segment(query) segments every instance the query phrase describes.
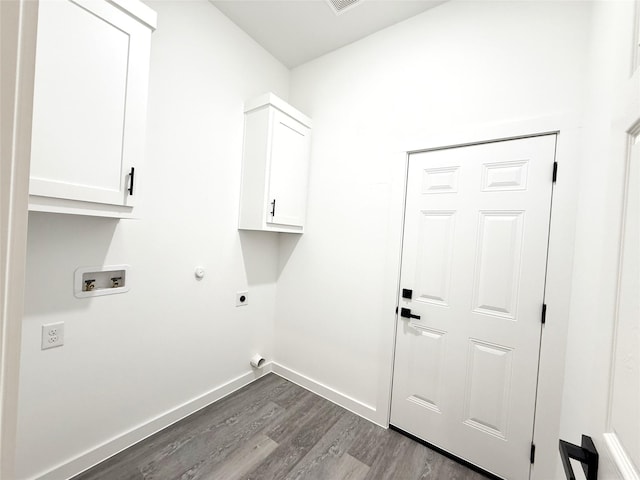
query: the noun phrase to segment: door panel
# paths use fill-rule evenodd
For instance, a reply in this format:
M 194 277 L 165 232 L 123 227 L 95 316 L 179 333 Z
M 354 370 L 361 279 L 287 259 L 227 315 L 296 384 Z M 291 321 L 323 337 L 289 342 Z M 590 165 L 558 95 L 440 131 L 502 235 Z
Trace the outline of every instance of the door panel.
M 512 358 L 513 350 L 509 348 L 490 344 L 474 339 L 469 339 L 469 362 L 466 379 L 464 410 L 464 423 L 487 433 L 506 439 L 508 397 L 511 390 Z
M 410 360 L 409 367 L 411 376 L 419 381 L 415 386 L 413 395 L 408 398 L 420 406 L 440 412 L 440 405 L 442 374 L 442 368 L 445 360 L 446 342 L 445 333 L 415 325 L 415 334 L 409 339 L 410 345 Z
M 532 437 L 546 265 L 555 141 L 555 135 L 536 137 L 414 154 L 410 156 L 408 177 L 401 279 L 401 288 L 414 290 L 412 299 L 400 299 L 400 305 L 420 318 L 402 319 L 397 332 L 391 419 L 392 424 L 499 476 L 513 480 L 529 478 L 529 456 Z
M 418 300 L 429 303 L 444 306 L 448 306 L 451 271 L 452 249 L 452 243 L 455 225 L 455 212 L 449 211 L 423 211 L 420 225 L 417 257 L 415 290 Z
M 518 280 L 520 271 L 522 238 L 524 219 L 524 212 L 500 212 L 484 211 L 479 213 L 478 244 L 476 248 L 476 262 L 473 295 L 474 312 L 499 316 L 504 318 L 515 319 Z

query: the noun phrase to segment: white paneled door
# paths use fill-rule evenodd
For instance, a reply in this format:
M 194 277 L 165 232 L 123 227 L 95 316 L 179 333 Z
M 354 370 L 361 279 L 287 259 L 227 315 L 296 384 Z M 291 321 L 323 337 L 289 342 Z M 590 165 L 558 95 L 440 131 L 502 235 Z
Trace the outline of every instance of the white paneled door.
M 399 307 L 394 372 L 391 424 L 505 479 L 520 480 L 529 478 L 544 294 L 556 135 L 534 137 L 412 154 L 409 162 Z

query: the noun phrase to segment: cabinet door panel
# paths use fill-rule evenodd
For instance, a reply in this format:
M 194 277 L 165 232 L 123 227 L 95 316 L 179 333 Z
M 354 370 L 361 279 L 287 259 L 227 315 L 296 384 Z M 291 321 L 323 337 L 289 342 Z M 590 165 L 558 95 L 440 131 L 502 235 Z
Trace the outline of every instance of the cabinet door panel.
M 135 28 L 130 28 L 134 21 L 124 13 L 106 2 L 51 0 L 40 3 L 35 83 L 30 195 L 130 206 L 133 198 L 128 195 L 129 174 L 132 164 L 127 145 L 128 130 L 135 122 L 136 109 L 131 107 L 132 100 L 137 93 L 131 85 L 131 80 L 137 73 L 132 61 L 137 55 Z
M 278 111 L 274 111 L 273 131 L 271 151 L 271 159 L 269 185 L 269 202 L 275 201 L 275 213 L 273 208 L 267 212 L 267 223 L 295 226 L 303 226 L 305 217 L 309 146 L 309 129 L 290 117 Z

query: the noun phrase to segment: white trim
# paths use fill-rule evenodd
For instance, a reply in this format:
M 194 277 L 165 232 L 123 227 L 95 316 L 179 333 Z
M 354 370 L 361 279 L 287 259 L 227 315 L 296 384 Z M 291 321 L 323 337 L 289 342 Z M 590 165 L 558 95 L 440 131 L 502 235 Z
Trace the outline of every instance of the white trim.
M 136 0 L 107 0 L 116 7 L 149 27 L 154 31 L 157 27 L 157 13 L 149 7 L 140 1 Z
M 617 348 L 620 323 L 620 292 L 622 281 L 622 268 L 624 257 L 626 222 L 628 202 L 629 176 L 634 146 L 638 143 L 640 132 L 640 118 L 637 114 L 640 110 L 640 71 L 638 67 L 638 42 L 640 14 L 640 2 L 635 0 L 633 8 L 633 35 L 631 71 L 631 77 L 625 80 L 621 75 L 614 88 L 611 112 L 611 131 L 605 133 L 609 135 L 608 149 L 610 158 L 620 159 L 620 177 L 616 176 L 616 180 L 620 179 L 623 186 L 623 195 L 615 198 L 615 203 L 609 201 L 609 207 L 614 207 L 619 213 L 617 252 L 617 270 L 615 280 L 615 302 L 613 308 L 613 323 L 609 361 L 609 375 L 605 432 L 602 436 L 611 460 L 620 477 L 625 480 L 640 480 L 640 465 L 636 465 L 626 451 L 616 433 L 613 424 L 614 390 L 616 379 L 615 373 L 618 368 Z M 611 187 L 610 196 L 617 195 L 618 191 Z M 627 138 L 622 142 L 623 133 Z M 615 140 L 619 134 L 621 140 Z
M 616 364 L 616 357 L 619 328 L 620 290 L 622 281 L 623 261 L 625 246 L 624 237 L 626 229 L 629 188 L 629 177 L 632 160 L 633 148 L 640 138 L 640 118 L 626 132 L 627 136 L 624 153 L 625 157 L 624 163 L 623 184 L 623 192 L 620 205 L 620 225 L 618 233 L 617 272 L 615 283 L 615 302 L 613 314 L 613 328 L 611 340 L 611 352 L 609 368 L 609 387 L 607 402 L 606 424 L 608 431 L 612 429 L 613 408 Z
M 614 392 L 616 377 L 616 371 L 619 367 L 616 356 L 620 323 L 620 309 L 622 277 L 625 248 L 625 234 L 627 226 L 627 215 L 629 191 L 629 178 L 634 146 L 640 138 L 640 117 L 626 130 L 624 170 L 624 181 L 623 194 L 621 200 L 620 221 L 618 249 L 615 302 L 613 316 L 613 328 L 611 344 L 611 355 L 609 369 L 609 388 L 607 402 L 607 411 L 606 422 L 608 430 L 614 430 L 613 421 Z M 613 464 L 623 480 L 640 480 L 640 473 L 625 450 L 622 443 L 615 432 L 609 432 L 602 435 Z
M 257 109 L 266 107 L 270 105 L 307 127 L 312 129 L 312 120 L 307 116 L 283 100 L 272 93 L 265 93 L 246 102 L 244 106 L 244 114 Z
M 134 219 L 133 212 L 133 207 L 103 204 L 51 197 L 46 197 L 35 195 L 29 195 L 29 211 L 45 212 L 66 214 L 96 216 L 112 218 L 130 219 Z
M 298 372 L 276 362 L 272 362 L 272 371 L 283 378 L 304 388 L 364 418 L 385 428 L 388 427 L 377 422 L 376 408 L 372 406 L 359 401 L 339 391 L 334 389 Z
M 259 370 L 254 369 L 180 405 L 161 414 L 113 438 L 70 459 L 47 471 L 41 473 L 31 478 L 41 480 L 58 480 L 62 478 L 69 478 L 90 468 L 184 418 L 213 403 L 256 380 L 272 371 L 272 363 L 267 363 Z
M 225 383 L 168 411 L 68 460 L 49 470 L 30 478 L 41 480 L 56 480 L 62 478 L 69 478 L 83 472 L 139 442 L 164 429 L 205 407 L 214 403 L 263 376 L 269 373 L 273 373 L 314 393 L 384 428 L 388 426 L 376 421 L 377 416 L 375 408 L 280 364 L 270 361 L 259 370 L 255 369 Z
M 1 76 L 3 99 L 1 106 L 2 128 L 0 146 L 0 193 L 0 289 L 0 478 L 14 478 L 19 372 L 23 310 L 28 213 L 27 208 L 31 139 L 32 110 L 38 6 L 38 1 L 18 0 L 10 2 L 0 2 L 1 39 L 3 54 Z
M 558 446 L 564 378 L 573 267 L 573 258 L 578 190 L 578 183 L 574 180 L 578 170 L 580 151 L 581 133 L 578 127 L 573 125 L 567 128 L 560 127 L 556 145 L 556 159 L 559 165 L 558 182 L 554 185 L 553 194 L 545 292 L 545 302 L 548 308 L 541 341 L 535 416 L 533 440 L 536 446 L 536 461 L 532 467 L 530 479 L 535 480 L 543 480 L 554 477 L 559 460 Z
M 623 480 L 640 480 L 640 473 L 636 468 L 621 444 L 616 434 L 614 433 L 605 433 L 603 436 L 609 453 L 613 463 L 615 465 Z
M 408 155 L 406 150 L 397 150 L 389 153 L 389 161 L 402 166 L 392 169 L 391 187 L 389 213 L 389 227 L 395 229 L 388 246 L 385 262 L 385 282 L 383 303 L 381 308 L 385 313 L 385 328 L 381 331 L 378 350 L 385 353 L 384 361 L 380 362 L 380 371 L 378 377 L 378 383 L 376 408 L 377 414 L 375 423 L 388 428 L 390 421 L 394 360 L 395 356 L 395 341 L 398 322 L 395 312 L 400 290 L 400 280 L 406 194 L 406 183 L 408 172 Z
M 526 118 L 513 119 L 478 125 L 461 125 L 453 131 L 434 131 L 414 133 L 401 141 L 398 150 L 408 153 L 486 143 L 492 141 L 521 138 L 556 133 L 562 130 L 581 128 L 581 118 L 577 115 L 559 112 L 559 113 Z

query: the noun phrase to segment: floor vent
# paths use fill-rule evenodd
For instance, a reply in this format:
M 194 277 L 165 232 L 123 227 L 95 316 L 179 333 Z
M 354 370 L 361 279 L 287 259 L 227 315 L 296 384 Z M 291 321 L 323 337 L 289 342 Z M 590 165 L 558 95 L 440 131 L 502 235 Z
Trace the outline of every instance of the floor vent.
M 328 2 L 336 14 L 340 14 L 351 7 L 355 6 L 356 4 L 361 3 L 362 0 L 328 0 Z

